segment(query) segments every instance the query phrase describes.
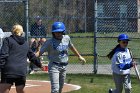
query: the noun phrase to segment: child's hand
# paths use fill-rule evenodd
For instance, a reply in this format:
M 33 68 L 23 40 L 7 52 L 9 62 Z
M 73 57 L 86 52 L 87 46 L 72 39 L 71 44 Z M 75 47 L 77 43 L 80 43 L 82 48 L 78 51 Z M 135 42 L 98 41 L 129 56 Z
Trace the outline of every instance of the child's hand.
M 132 62 L 133 66 L 133 67 L 137 65 L 137 62 L 135 61 Z

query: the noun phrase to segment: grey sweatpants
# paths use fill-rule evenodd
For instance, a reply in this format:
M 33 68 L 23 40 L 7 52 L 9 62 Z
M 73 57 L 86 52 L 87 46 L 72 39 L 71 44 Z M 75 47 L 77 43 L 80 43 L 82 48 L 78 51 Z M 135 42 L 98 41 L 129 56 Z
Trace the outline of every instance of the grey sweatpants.
M 121 75 L 114 73 L 113 72 L 113 76 L 116 88 L 117 89 L 113 90 L 113 93 L 122 93 L 123 87 L 123 85 L 125 89 L 125 93 L 131 93 L 131 87 L 132 89 L 131 85 L 130 74 L 125 75 Z
M 62 91 L 63 85 L 64 87 L 64 83 L 66 76 L 66 66 L 61 65 L 57 65 L 51 62 L 50 62 L 48 66 L 48 69 L 50 70 L 48 70 L 51 83 L 51 93 L 61 93 Z

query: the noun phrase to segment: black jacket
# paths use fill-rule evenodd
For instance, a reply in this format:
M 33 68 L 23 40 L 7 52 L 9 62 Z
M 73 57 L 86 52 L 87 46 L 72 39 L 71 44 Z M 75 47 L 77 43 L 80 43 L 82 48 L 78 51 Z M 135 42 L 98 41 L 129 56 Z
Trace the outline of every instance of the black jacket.
M 27 58 L 28 56 L 29 60 L 39 67 L 41 67 L 41 64 L 37 57 L 35 55 L 30 48 L 28 43 L 26 42 L 24 38 L 19 36 L 11 35 L 11 36 L 4 39 L 2 49 L 1 47 L 0 56 L 0 61 L 1 65 L 0 66 L 2 69 L 1 73 L 3 74 L 1 75 L 5 75 L 9 77 L 20 76 L 26 76 L 27 72 Z
M 42 37 L 46 37 L 46 35 L 45 26 L 41 24 L 42 25 L 37 25 L 37 23 L 36 23 L 32 25 L 31 24 L 31 29 L 30 34 L 31 36 Z

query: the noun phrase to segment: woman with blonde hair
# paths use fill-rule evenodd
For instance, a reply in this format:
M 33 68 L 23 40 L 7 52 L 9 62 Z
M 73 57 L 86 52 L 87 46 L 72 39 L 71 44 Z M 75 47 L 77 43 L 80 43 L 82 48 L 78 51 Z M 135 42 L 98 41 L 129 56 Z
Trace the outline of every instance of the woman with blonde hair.
M 17 24 L 13 26 L 12 29 L 12 34 L 14 35 L 21 36 L 23 33 L 23 27 L 20 25 Z
M 25 85 L 26 81 L 27 67 L 27 58 L 36 65 L 41 68 L 42 66 L 40 62 L 35 55 L 31 50 L 28 43 L 26 42 L 24 37 L 22 37 L 23 31 L 23 27 L 21 25 L 17 24 L 13 26 L 12 30 L 12 34 L 11 36 L 4 39 L 2 47 L 0 53 L 0 60 L 1 76 L 0 89 L 0 93 L 9 93 L 10 90 L 12 85 L 15 84 L 17 93 L 25 93 L 24 90 Z

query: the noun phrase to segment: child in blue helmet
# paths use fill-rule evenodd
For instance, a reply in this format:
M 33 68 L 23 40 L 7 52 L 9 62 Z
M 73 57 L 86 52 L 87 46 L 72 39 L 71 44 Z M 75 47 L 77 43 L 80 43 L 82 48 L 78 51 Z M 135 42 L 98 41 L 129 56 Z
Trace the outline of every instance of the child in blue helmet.
M 134 65 L 132 58 L 130 50 L 127 47 L 129 39 L 128 35 L 124 34 L 120 34 L 118 37 L 118 42 L 119 44 L 107 55 L 108 57 L 112 62 L 112 66 L 113 76 L 116 88 L 115 90 L 110 89 L 109 92 L 110 93 L 122 93 L 123 87 L 123 85 L 125 89 L 125 93 L 131 93 L 131 87 L 130 72 L 130 68 L 133 67 L 133 63 Z
M 45 42 L 41 48 L 36 54 L 36 56 L 40 56 L 41 55 L 45 52 L 48 52 L 48 58 L 50 62 L 49 62 L 48 66 L 48 70 L 51 83 L 51 93 L 61 93 L 62 91 L 62 87 L 63 89 L 64 82 L 66 75 L 66 68 L 68 64 L 68 49 L 70 48 L 75 55 L 78 56 L 79 60 L 85 63 L 86 61 L 79 53 L 72 43 L 70 37 L 67 35 L 65 35 L 65 25 L 61 22 L 54 22 L 54 24 L 52 26 L 52 35 L 53 37 Z

